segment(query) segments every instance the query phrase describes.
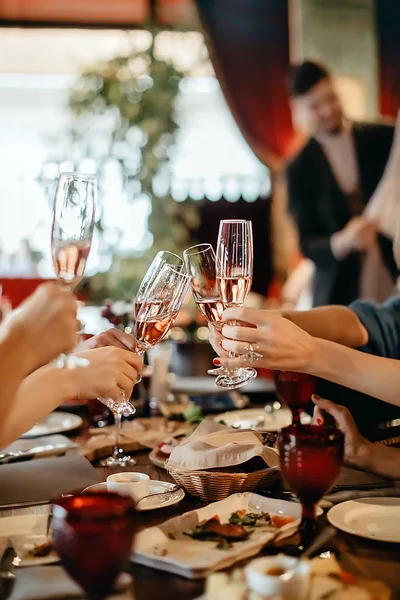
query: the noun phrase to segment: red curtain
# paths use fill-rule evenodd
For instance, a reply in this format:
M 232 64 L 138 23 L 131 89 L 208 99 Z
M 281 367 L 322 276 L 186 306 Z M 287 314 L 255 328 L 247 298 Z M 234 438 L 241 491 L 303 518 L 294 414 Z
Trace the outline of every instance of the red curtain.
M 263 163 L 276 169 L 281 163 L 281 159 L 289 153 L 294 139 L 287 93 L 286 80 L 289 61 L 288 0 L 196 0 L 200 16 L 205 32 L 212 61 L 218 78 L 228 103 L 237 123 L 249 145 Z
M 376 0 L 377 27 L 378 39 L 379 61 L 379 75 L 380 111 L 383 116 L 395 117 L 400 107 L 400 38 L 399 30 L 400 24 L 400 0 Z

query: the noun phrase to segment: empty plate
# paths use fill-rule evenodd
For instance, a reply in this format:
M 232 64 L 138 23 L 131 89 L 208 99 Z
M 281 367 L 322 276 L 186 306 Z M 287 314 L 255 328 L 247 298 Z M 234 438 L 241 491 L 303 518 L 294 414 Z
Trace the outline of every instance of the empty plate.
M 21 436 L 23 438 L 27 438 L 43 436 L 58 433 L 69 431 L 79 428 L 82 424 L 82 418 L 78 415 L 62 412 L 53 412 L 42 421 L 38 423 L 31 429 Z
M 400 510 L 400 498 L 392 497 L 385 497 L 381 498 L 366 498 L 347 501 L 334 506 L 328 513 L 328 518 L 332 525 L 345 532 L 369 539 L 386 542 L 400 543 L 400 522 L 399 518 Z

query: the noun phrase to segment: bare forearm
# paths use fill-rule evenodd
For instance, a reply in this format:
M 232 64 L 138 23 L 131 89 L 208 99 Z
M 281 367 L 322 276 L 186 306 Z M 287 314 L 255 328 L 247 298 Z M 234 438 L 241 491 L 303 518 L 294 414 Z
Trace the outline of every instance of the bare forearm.
M 368 342 L 368 333 L 360 321 L 355 313 L 346 307 L 333 305 L 331 306 L 321 307 L 306 311 L 283 310 L 282 315 L 299 327 L 314 337 L 332 341 L 350 348 L 358 348 L 364 345 Z
M 370 471 L 382 476 L 395 479 L 400 479 L 400 449 L 381 445 L 370 442 L 368 442 L 363 449 L 359 457 L 358 457 L 351 462 L 351 466 L 364 470 Z
M 65 401 L 74 396 L 75 388 L 73 382 L 73 376 L 71 371 L 59 369 L 52 366 L 47 366 L 38 370 L 24 379 L 13 397 L 8 410 L 2 417 L 0 427 L 0 448 L 3 448 L 13 441 Z
M 366 354 L 323 339 L 314 339 L 312 355 L 307 366 L 307 372 L 374 397 L 400 407 L 400 374 L 399 361 Z

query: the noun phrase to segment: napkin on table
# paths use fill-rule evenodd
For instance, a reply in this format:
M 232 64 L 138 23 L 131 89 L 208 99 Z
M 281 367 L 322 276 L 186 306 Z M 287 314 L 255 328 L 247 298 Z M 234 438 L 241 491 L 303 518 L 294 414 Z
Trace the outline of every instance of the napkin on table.
M 141 418 L 124 422 L 122 428 L 122 433 L 120 441 L 121 447 L 127 452 L 133 452 L 145 448 L 155 448 L 165 439 L 172 436 L 179 436 L 184 435 L 191 431 L 193 426 L 185 422 L 169 421 L 162 417 L 153 417 L 149 419 Z M 112 452 L 115 441 L 115 425 L 103 428 L 90 430 L 91 436 L 84 446 L 81 447 L 80 451 L 88 460 L 93 461 L 101 458 Z
M 184 440 L 173 450 L 167 463 L 167 468 L 194 471 L 230 467 L 242 464 L 256 457 L 263 459 L 266 467 L 279 467 L 279 456 L 277 450 L 263 445 L 262 436 L 254 431 L 246 430 L 235 430 L 219 424 L 214 421 L 205 419 L 200 424 L 193 434 Z
M 16 579 L 12 593 L 7 600 L 84 600 L 85 595 L 81 588 L 70 578 L 61 566 L 37 566 L 39 567 L 23 568 L 19 569 L 16 573 Z M 114 595 L 110 596 L 108 600 L 133 600 L 132 588 L 132 579 L 126 574 L 122 574 L 116 582 Z

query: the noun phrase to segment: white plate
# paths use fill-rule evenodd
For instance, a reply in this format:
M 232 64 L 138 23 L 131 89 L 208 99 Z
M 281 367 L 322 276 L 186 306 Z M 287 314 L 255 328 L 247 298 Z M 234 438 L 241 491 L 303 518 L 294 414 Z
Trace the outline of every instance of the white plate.
M 183 489 L 180 489 L 171 494 L 164 500 L 160 499 L 152 504 L 152 505 L 142 509 L 138 508 L 139 512 L 159 509 L 174 505 L 181 501 L 184 497 L 185 493 Z M 149 494 L 156 494 L 169 491 L 174 485 L 172 483 L 154 480 L 150 480 L 149 485 Z M 85 489 L 83 493 L 88 492 L 102 492 L 107 491 L 107 486 L 106 481 L 102 483 L 93 485 Z
M 28 550 L 36 545 L 40 545 L 46 542 L 46 534 L 48 515 L 27 514 L 29 515 L 24 515 L 0 518 L 0 552 L 3 553 L 8 545 L 8 540 L 11 540 L 18 557 L 21 556 L 21 562 L 14 565 L 22 567 L 35 566 L 54 563 L 59 561 L 59 557 L 54 550 L 44 557 L 31 557 L 25 558 L 24 555 Z
M 165 464 L 167 461 L 169 457 L 161 453 L 158 448 L 154 448 L 149 454 L 149 458 L 152 463 L 159 468 L 165 469 Z
M 274 410 L 269 413 L 261 408 L 255 408 L 253 409 L 247 409 L 231 411 L 217 415 L 214 419 L 218 422 L 223 420 L 227 426 L 242 429 L 253 429 L 263 431 L 268 431 L 273 432 L 292 424 L 292 414 L 290 410 L 286 408 L 282 408 L 278 410 Z M 306 424 L 311 423 L 311 417 L 303 412 L 301 415 L 301 423 Z
M 36 424 L 33 428 L 21 436 L 23 438 L 27 438 L 36 437 L 58 433 L 69 431 L 79 428 L 82 424 L 82 418 L 79 416 L 74 414 L 61 412 L 53 412 L 41 422 Z
M 297 528 L 301 512 L 301 507 L 298 503 L 268 498 L 252 493 L 234 494 L 221 501 L 212 503 L 200 509 L 188 512 L 180 516 L 171 519 L 158 526 L 143 530 L 135 538 L 132 558 L 133 562 L 154 568 L 170 572 L 188 578 L 203 578 L 213 571 L 228 568 L 238 561 L 257 554 L 267 543 L 272 542 L 278 532 L 280 537 L 292 535 Z M 295 517 L 296 521 L 278 529 L 266 527 L 255 528 L 248 540 L 235 543 L 229 550 L 220 550 L 216 548 L 216 543 L 195 540 L 185 536 L 183 532 L 192 530 L 196 525 L 218 514 L 223 522 L 227 522 L 232 513 L 241 509 L 245 509 L 252 512 L 268 512 L 272 515 L 290 516 Z M 319 508 L 318 515 L 323 512 Z
M 332 525 L 344 531 L 361 537 L 384 542 L 400 543 L 400 498 L 391 497 L 375 498 L 377 497 L 346 501 L 335 506 L 328 512 L 328 518 Z

